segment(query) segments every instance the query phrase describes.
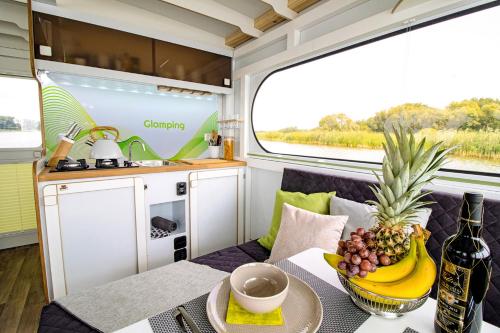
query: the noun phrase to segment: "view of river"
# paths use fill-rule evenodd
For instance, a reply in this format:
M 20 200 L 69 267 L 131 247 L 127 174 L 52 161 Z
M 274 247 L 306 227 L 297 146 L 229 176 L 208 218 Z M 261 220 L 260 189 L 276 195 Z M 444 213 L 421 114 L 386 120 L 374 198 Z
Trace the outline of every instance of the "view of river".
M 259 140 L 264 148 L 271 152 L 285 154 L 309 156 L 351 160 L 359 161 L 382 162 L 384 154 L 383 150 L 337 147 L 314 145 L 296 144 L 274 141 L 269 141 Z M 496 173 L 500 173 L 500 161 L 469 159 L 450 157 L 450 162 L 444 167 L 450 169 Z

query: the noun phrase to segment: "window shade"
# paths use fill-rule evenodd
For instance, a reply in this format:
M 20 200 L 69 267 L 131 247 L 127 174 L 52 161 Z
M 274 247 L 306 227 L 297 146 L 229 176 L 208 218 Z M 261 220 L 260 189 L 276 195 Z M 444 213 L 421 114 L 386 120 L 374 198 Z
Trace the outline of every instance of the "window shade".
M 0 165 L 0 234 L 24 231 L 32 229 L 36 229 L 36 218 L 32 174 L 32 164 L 6 164 Z
M 29 40 L 28 12 L 26 4 L 12 0 L 0 0 L 0 74 L 20 76 L 28 77 L 32 77 L 30 61 Z

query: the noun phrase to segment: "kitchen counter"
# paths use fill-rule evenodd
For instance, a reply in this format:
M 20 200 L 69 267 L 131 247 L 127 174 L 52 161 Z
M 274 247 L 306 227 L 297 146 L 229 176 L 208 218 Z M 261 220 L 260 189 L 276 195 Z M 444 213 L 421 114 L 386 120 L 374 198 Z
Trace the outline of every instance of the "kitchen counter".
M 38 175 L 38 182 L 66 180 L 81 179 L 86 178 L 109 177 L 122 176 L 140 174 L 145 174 L 182 171 L 211 169 L 246 166 L 246 162 L 242 161 L 228 161 L 213 163 L 208 162 L 204 163 L 190 164 L 181 161 L 178 165 L 147 167 L 118 168 L 114 169 L 97 169 L 76 171 L 54 172 L 50 172 L 51 168 L 44 168 Z

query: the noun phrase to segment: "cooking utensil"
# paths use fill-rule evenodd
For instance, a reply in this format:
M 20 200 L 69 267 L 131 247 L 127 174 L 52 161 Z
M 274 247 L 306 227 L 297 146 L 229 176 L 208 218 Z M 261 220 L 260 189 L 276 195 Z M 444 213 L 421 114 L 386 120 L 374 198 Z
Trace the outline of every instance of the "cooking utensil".
M 119 132 L 116 128 L 108 126 L 99 126 L 91 129 L 90 134 L 91 139 L 94 143 L 91 149 L 90 153 L 90 157 L 94 159 L 108 160 L 115 159 L 119 159 L 124 157 L 121 150 L 116 141 L 119 139 Z M 114 132 L 114 139 L 108 139 L 106 135 L 104 135 L 104 138 L 97 138 L 95 133 L 99 131 Z
M 218 333 L 287 333 L 291 332 L 312 333 L 316 332 L 319 328 L 321 324 L 323 316 L 323 310 L 321 302 L 318 296 L 311 287 L 299 279 L 289 274 L 289 289 L 287 297 L 281 307 L 284 321 L 284 325 L 278 326 L 250 325 L 239 324 L 237 325 L 226 323 L 226 316 L 230 291 L 229 277 L 220 282 L 210 293 L 207 300 L 207 315 L 210 323 Z

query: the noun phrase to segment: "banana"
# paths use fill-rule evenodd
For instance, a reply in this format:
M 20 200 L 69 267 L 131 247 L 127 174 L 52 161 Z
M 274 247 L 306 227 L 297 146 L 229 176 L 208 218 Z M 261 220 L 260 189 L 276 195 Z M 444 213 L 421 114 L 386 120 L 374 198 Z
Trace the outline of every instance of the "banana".
M 374 282 L 393 282 L 402 279 L 413 271 L 416 265 L 417 257 L 417 244 L 415 236 L 412 235 L 409 252 L 405 258 L 395 264 L 388 266 L 379 267 L 376 272 L 369 272 L 365 278 L 354 277 L 350 280 L 357 280 L 361 279 Z M 346 272 L 338 268 L 339 262 L 343 260 L 343 257 L 338 255 L 325 253 L 324 258 L 330 265 L 341 273 L 345 275 Z
M 429 291 L 435 280 L 437 272 L 436 266 L 433 260 L 426 251 L 423 233 L 420 232 L 416 238 L 417 248 L 417 261 L 414 270 L 407 276 L 399 280 L 391 282 L 378 282 L 368 281 L 364 279 L 350 279 L 354 284 L 376 294 L 389 297 L 410 299 L 419 298 Z

